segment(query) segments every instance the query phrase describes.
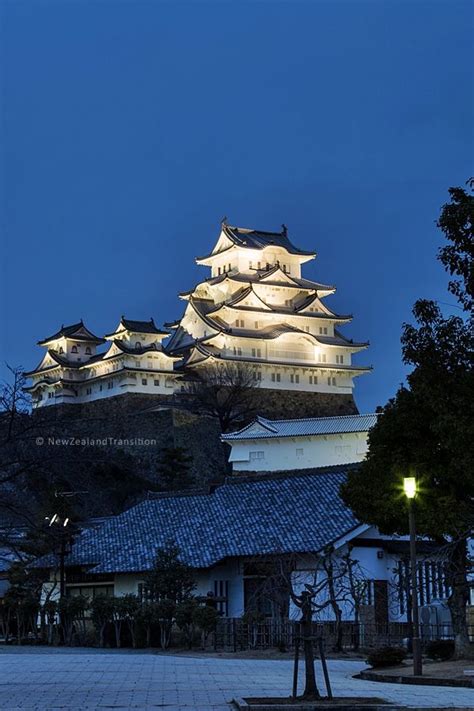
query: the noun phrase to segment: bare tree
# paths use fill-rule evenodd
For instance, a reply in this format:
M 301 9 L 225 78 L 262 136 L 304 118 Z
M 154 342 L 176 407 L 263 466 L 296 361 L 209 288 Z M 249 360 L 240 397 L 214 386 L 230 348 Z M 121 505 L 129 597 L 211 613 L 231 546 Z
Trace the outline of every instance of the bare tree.
M 333 546 L 328 546 L 318 553 L 311 555 L 294 554 L 290 556 L 281 554 L 274 562 L 273 570 L 255 592 L 255 597 L 270 598 L 280 607 L 285 594 L 299 612 L 299 632 L 303 647 L 305 670 L 305 685 L 303 695 L 303 699 L 317 699 L 321 697 L 317 684 L 314 663 L 314 622 L 321 622 L 327 610 L 332 610 L 336 623 L 336 648 L 342 648 L 342 610 L 344 606 L 354 612 L 356 604 L 360 604 L 360 591 L 363 586 L 363 573 L 357 561 L 351 559 L 350 552 L 336 552 Z M 255 599 L 252 604 L 259 604 Z
M 257 393 L 259 382 L 256 368 L 248 363 L 226 362 L 194 369 L 189 377 L 188 393 L 201 413 L 216 418 L 219 422 L 221 432 L 225 432 L 255 414 L 258 402 L 258 397 Z
M 3 436 L 8 442 L 12 437 L 15 424 L 20 415 L 24 415 L 29 411 L 30 403 L 29 399 L 24 390 L 27 380 L 22 367 L 13 367 L 8 364 L 5 364 L 12 377 L 11 382 L 3 380 L 0 387 L 0 415 L 3 422 Z

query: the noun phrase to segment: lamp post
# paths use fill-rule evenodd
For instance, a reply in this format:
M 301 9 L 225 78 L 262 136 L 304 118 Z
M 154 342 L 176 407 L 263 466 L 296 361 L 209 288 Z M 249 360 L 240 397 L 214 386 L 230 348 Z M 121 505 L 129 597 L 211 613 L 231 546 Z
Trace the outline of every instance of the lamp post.
M 62 519 L 56 512 L 51 518 L 46 517 L 46 520 L 50 528 L 54 526 L 59 532 L 60 542 L 59 552 L 60 572 L 60 599 L 64 598 L 66 591 L 65 568 L 65 559 L 67 551 L 66 549 L 67 535 L 67 527 L 69 523 L 69 518 Z
M 421 647 L 417 583 L 416 556 L 416 534 L 415 519 L 414 502 L 417 492 L 417 483 L 415 477 L 406 477 L 403 481 L 403 486 L 405 494 L 408 500 L 409 513 L 410 553 L 411 589 L 412 605 L 412 640 L 413 662 L 413 673 L 416 677 L 422 675 L 422 662 Z

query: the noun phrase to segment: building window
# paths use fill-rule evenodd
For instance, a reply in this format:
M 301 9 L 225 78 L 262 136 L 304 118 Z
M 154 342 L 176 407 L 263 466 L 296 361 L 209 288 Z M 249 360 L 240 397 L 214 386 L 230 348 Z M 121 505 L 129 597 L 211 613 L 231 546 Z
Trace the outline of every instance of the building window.
M 78 349 L 76 345 L 73 345 L 71 349 L 71 353 L 77 354 L 78 353 Z
M 59 349 L 59 353 L 62 354 L 64 353 L 63 347 L 60 347 Z
M 290 382 L 293 383 L 299 383 L 299 375 L 297 374 L 291 374 L 290 377 Z
M 259 381 L 263 380 L 262 379 L 262 375 L 261 371 L 256 371 L 255 375 L 255 379 Z
M 108 385 L 108 389 L 113 389 L 113 380 L 112 380 L 110 381 L 109 381 L 107 385 Z
M 257 267 L 260 271 L 261 267 L 261 263 L 262 262 L 258 261 L 257 266 Z
M 222 616 L 227 617 L 228 615 L 229 580 L 214 580 L 214 597 L 217 598 L 215 605 L 217 612 Z
M 324 353 L 319 353 L 318 356 L 318 361 L 321 362 L 326 363 L 326 354 Z
M 253 268 L 253 264 L 252 261 L 249 261 L 249 269 L 252 269 Z
M 327 327 L 319 327 L 319 333 L 322 334 L 326 335 L 328 334 L 328 330 Z
M 92 391 L 93 390 L 89 387 L 90 388 L 86 388 L 86 395 L 91 395 Z
M 272 372 L 271 377 L 272 382 L 279 382 L 281 381 L 281 377 L 280 373 L 273 373 Z
M 103 389 L 103 388 L 102 384 L 100 384 L 99 389 L 101 392 Z
M 218 275 L 221 275 L 221 267 L 218 267 Z
M 310 330 L 309 326 L 305 326 L 305 331 L 309 333 Z
M 142 385 L 146 386 L 147 384 L 147 380 L 146 378 L 142 378 L 141 382 L 142 384 Z
M 303 448 L 296 448 L 296 456 L 297 458 L 301 458 L 302 457 L 304 452 Z
M 54 398 L 54 393 L 52 392 L 48 392 L 48 398 L 50 399 Z
M 250 461 L 261 460 L 265 459 L 264 458 L 264 451 L 250 451 Z
M 245 323 L 243 319 L 237 319 L 236 322 L 236 326 L 239 327 L 243 328 L 245 325 Z
M 232 268 L 230 262 L 228 265 L 228 271 L 230 272 Z
M 85 351 L 86 355 L 91 355 L 91 349 L 90 347 L 86 347 Z
M 336 386 L 336 378 L 334 377 L 328 377 L 327 380 L 328 385 Z
M 255 328 L 258 329 L 259 327 L 259 321 L 255 321 L 254 324 Z
M 343 355 L 336 355 L 336 363 L 341 364 L 343 364 Z
M 160 384 L 160 380 L 158 379 L 154 379 L 154 386 L 159 386 Z
M 140 349 L 141 347 L 141 343 L 140 341 L 136 341 L 135 344 L 135 349 Z

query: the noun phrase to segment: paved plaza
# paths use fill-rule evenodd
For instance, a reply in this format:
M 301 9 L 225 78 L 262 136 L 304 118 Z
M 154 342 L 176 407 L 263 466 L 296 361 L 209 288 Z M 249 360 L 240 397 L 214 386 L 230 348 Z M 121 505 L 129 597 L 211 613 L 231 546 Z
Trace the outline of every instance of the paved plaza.
M 167 711 L 230 711 L 230 699 L 241 696 L 288 695 L 291 687 L 292 665 L 290 661 L 223 658 L 200 656 L 167 655 L 137 652 L 65 649 L 14 650 L 0 646 L 0 710 L 5 711 L 20 709 L 163 709 Z M 355 680 L 351 676 L 366 666 L 362 661 L 329 661 L 334 694 L 340 695 L 379 696 L 388 700 L 413 706 L 474 708 L 474 690 L 457 688 L 400 686 Z

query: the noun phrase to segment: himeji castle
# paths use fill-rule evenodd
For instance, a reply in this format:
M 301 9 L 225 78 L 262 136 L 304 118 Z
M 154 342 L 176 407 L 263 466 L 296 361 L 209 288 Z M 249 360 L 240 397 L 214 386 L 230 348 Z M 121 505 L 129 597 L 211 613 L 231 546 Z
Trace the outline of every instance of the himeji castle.
M 256 383 L 261 390 L 262 413 L 265 399 L 272 398 L 285 412 L 293 410 L 297 416 L 357 413 L 352 397 L 355 378 L 371 369 L 353 363 L 352 355 L 368 347 L 366 342 L 354 342 L 343 336 L 339 329 L 351 321 L 352 316 L 337 314 L 326 305 L 326 298 L 335 292 L 335 287 L 306 279 L 302 275 L 302 266 L 316 257 L 315 253 L 297 248 L 290 240 L 286 226 L 278 233 L 232 226 L 223 220 L 216 244 L 209 254 L 196 258 L 197 264 L 210 268 L 211 275 L 192 289 L 178 295 L 187 303 L 182 318 L 166 325 L 167 330 L 159 329 L 153 321 L 139 321 L 122 318 L 116 329 L 102 338 L 95 335 L 81 322 L 63 327 L 55 334 L 38 342 L 47 350 L 39 365 L 27 374 L 33 380 L 29 390 L 35 407 L 54 404 L 79 403 L 131 393 L 161 398 L 187 390 L 184 380 L 200 369 L 228 364 L 244 364 L 253 370 Z M 97 350 L 107 343 L 106 351 Z
M 152 318 L 148 321 L 130 320 L 122 317 L 116 329 L 102 338 L 95 335 L 81 322 L 61 328 L 57 333 L 37 342 L 47 350 L 39 365 L 27 374 L 33 381 L 31 386 L 25 389 L 31 393 L 33 408 L 54 404 L 80 403 L 127 393 L 152 393 L 164 395 L 174 392 L 177 377 L 174 371 L 175 358 L 163 350 L 162 341 L 170 334 L 156 327 Z M 107 343 L 107 351 L 98 353 L 97 347 Z
M 196 259 L 197 264 L 209 267 L 212 275 L 191 290 L 180 294 L 187 303 L 184 315 L 179 321 L 167 325 L 176 330 L 167 345 L 168 352 L 183 357 L 181 368 L 194 369 L 218 363 L 248 363 L 254 367 L 260 387 L 267 389 L 344 394 L 352 394 L 354 378 L 371 369 L 352 364 L 352 355 L 368 346 L 366 342 L 356 343 L 344 337 L 338 328 L 351 321 L 352 316 L 336 314 L 326 304 L 324 299 L 335 292 L 335 287 L 302 278 L 302 265 L 315 258 L 317 254 L 297 248 L 290 240 L 285 225 L 281 232 L 268 232 L 232 226 L 223 221 L 218 239 L 211 253 Z

